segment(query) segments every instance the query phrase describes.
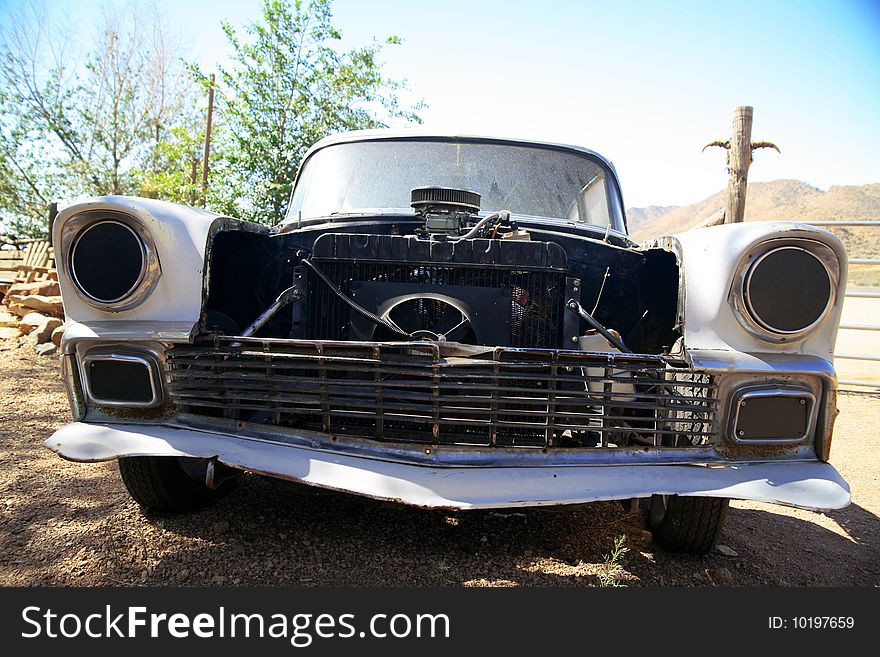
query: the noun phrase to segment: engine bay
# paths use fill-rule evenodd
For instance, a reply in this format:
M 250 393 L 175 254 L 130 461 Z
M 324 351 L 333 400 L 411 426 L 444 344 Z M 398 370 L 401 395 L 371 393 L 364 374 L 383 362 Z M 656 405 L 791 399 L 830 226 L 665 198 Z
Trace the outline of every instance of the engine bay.
M 242 230 L 220 231 L 210 246 L 206 301 L 202 323 L 203 333 L 281 338 L 345 341 L 447 341 L 486 346 L 562 349 L 589 349 L 649 354 L 668 354 L 678 337 L 679 269 L 674 254 L 661 249 L 639 251 L 537 220 L 513 217 L 507 212 L 479 215 L 479 193 L 446 188 L 424 187 L 412 190 L 413 217 L 364 217 L 269 235 Z M 583 341 L 598 331 L 602 339 Z

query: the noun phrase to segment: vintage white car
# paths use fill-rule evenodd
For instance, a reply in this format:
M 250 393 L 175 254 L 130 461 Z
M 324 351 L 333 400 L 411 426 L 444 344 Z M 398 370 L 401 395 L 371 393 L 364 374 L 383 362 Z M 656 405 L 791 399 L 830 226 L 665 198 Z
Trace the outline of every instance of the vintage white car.
M 838 509 L 850 503 L 849 487 L 829 462 L 837 384 L 831 360 L 846 280 L 846 252 L 834 235 L 805 225 L 761 222 L 696 229 L 639 246 L 629 239 L 617 175 L 607 159 L 580 147 L 502 139 L 370 130 L 333 136 L 316 143 L 302 161 L 286 217 L 273 229 L 181 205 L 141 198 L 103 197 L 72 205 L 58 214 L 53 234 L 67 319 L 61 361 L 74 419 L 45 442 L 65 459 L 87 462 L 116 459 L 130 495 L 145 508 L 161 511 L 192 510 L 222 493 L 241 470 L 424 508 L 464 510 L 651 498 L 649 521 L 657 541 L 669 550 L 704 553 L 716 543 L 730 498 L 765 501 L 810 509 Z

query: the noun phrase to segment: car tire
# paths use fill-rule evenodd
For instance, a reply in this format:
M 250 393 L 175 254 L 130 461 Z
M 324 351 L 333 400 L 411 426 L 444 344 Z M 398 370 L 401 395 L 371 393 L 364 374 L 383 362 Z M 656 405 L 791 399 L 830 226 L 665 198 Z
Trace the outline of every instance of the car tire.
M 204 459 L 187 459 L 171 457 L 142 456 L 120 458 L 118 462 L 121 477 L 130 495 L 139 505 L 148 510 L 167 513 L 182 513 L 196 510 L 212 502 L 233 488 L 237 476 L 233 475 L 226 478 L 213 490 L 204 483 L 205 475 L 201 475 L 201 481 L 197 478 L 199 470 L 204 474 L 208 461 Z
M 651 499 L 649 514 L 649 522 L 654 538 L 658 544 L 669 551 L 696 554 L 707 554 L 715 547 L 725 520 L 729 502 L 728 498 L 653 495 Z

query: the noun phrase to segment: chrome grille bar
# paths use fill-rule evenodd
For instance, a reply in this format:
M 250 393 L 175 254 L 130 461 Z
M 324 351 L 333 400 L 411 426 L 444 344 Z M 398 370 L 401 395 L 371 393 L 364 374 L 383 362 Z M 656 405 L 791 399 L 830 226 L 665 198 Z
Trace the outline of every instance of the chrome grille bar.
M 336 434 L 442 444 L 537 447 L 680 446 L 703 445 L 713 436 L 717 410 L 716 386 L 710 375 L 692 370 L 685 363 L 657 356 L 608 354 L 543 349 L 487 348 L 438 342 L 374 343 L 264 339 L 218 336 L 209 341 L 171 348 L 167 353 L 170 379 L 169 392 L 181 412 L 194 415 L 309 429 Z

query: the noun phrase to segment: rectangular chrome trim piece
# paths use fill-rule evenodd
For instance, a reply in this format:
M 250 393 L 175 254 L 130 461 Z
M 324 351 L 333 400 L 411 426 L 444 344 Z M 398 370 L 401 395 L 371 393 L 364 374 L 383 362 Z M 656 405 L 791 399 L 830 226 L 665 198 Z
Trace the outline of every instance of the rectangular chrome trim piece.
M 734 442 L 740 444 L 763 445 L 788 445 L 800 443 L 814 433 L 816 421 L 816 397 L 810 390 L 799 388 L 792 388 L 757 386 L 751 386 L 740 389 L 732 396 L 733 420 L 729 427 L 728 437 Z M 747 439 L 739 437 L 736 429 L 739 425 L 740 413 L 745 404 L 751 399 L 778 397 L 800 398 L 807 406 L 807 421 L 805 431 L 802 435 L 794 439 L 777 438 Z
M 83 374 L 82 379 L 85 392 L 88 399 L 98 405 L 118 407 L 151 408 L 159 406 L 163 401 L 163 394 L 159 371 L 158 361 L 153 354 L 142 352 L 136 352 L 130 349 L 108 348 L 94 348 L 85 353 L 82 359 Z M 108 361 L 132 363 L 144 366 L 147 370 L 152 394 L 149 402 L 126 401 L 100 398 L 92 391 L 88 367 L 93 361 Z

